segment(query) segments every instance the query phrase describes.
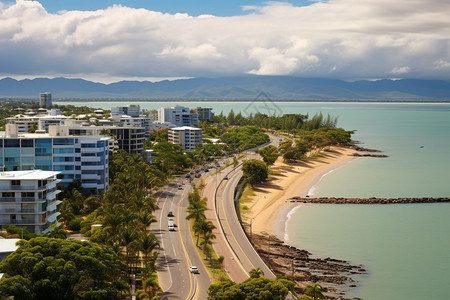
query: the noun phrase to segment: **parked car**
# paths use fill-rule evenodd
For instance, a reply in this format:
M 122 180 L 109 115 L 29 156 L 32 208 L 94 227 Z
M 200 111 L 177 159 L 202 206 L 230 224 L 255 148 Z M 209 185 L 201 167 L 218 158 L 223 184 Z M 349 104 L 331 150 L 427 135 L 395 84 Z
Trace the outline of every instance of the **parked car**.
M 185 175 L 185 178 L 190 178 L 191 177 L 190 173 L 189 173 Z
M 204 168 L 204 172 L 209 172 L 209 169 L 208 168 Z
M 200 178 L 202 176 L 200 175 L 202 174 L 199 173 L 195 174 L 196 179 L 197 178 Z
M 199 271 L 197 267 L 195 266 L 191 266 L 189 269 L 190 272 L 194 274 L 199 274 Z
M 183 189 L 182 185 L 178 185 L 178 190 L 182 190 Z

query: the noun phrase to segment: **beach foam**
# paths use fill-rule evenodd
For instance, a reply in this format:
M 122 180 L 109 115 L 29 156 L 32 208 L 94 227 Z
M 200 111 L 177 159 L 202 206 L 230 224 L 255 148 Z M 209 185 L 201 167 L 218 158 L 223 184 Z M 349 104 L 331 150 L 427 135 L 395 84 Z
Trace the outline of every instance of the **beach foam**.
M 301 204 L 296 206 L 287 213 L 287 216 L 284 229 L 284 242 L 287 243 L 288 243 L 289 239 L 289 236 L 287 228 L 288 228 L 288 224 L 292 216 L 293 215 L 294 215 L 297 210 L 298 209 L 303 205 Z

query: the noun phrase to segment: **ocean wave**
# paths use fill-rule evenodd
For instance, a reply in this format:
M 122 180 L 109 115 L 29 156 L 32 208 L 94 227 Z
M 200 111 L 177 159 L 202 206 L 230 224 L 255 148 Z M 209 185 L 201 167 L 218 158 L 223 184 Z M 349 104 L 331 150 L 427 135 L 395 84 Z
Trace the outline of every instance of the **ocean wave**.
M 296 206 L 287 213 L 287 218 L 285 223 L 284 234 L 284 241 L 287 243 L 289 239 L 288 228 L 288 224 L 292 216 L 297 210 L 298 209 L 303 205 L 301 204 L 300 204 Z

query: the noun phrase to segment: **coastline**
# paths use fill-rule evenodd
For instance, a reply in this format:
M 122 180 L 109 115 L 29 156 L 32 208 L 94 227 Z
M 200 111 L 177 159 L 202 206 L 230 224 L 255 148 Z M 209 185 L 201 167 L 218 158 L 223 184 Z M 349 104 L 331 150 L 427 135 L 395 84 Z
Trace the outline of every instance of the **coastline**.
M 250 197 L 252 201 L 249 205 L 249 209 L 242 218 L 244 222 L 252 224 L 253 245 L 267 265 L 276 273 L 289 277 L 295 282 L 297 292 L 302 293 L 307 286 L 313 282 L 320 282 L 328 298 L 335 299 L 345 299 L 345 290 L 356 285 L 351 275 L 366 273 L 362 265 L 353 265 L 348 262 L 331 258 L 315 258 L 308 251 L 289 246 L 288 241 L 287 222 L 292 214 L 304 204 L 293 202 L 292 197 L 306 197 L 313 187 L 327 174 L 357 158 L 355 154 L 357 150 L 345 147 L 333 147 L 329 150 L 322 152 L 320 157 L 308 161 L 288 165 L 282 162 L 280 157 L 271 169 L 274 173 L 265 184 L 258 185 L 252 189 L 256 192 Z
M 271 168 L 275 174 L 271 175 L 268 182 L 258 185 L 254 189 L 254 195 L 250 197 L 258 201 L 253 201 L 248 205 L 249 209 L 244 216 L 244 221 L 248 223 L 252 222 L 252 233 L 273 235 L 283 241 L 285 237 L 285 225 L 288 213 L 298 205 L 288 200 L 294 197 L 305 197 L 308 193 L 321 179 L 325 175 L 357 158 L 353 155 L 358 152 L 354 149 L 343 147 L 332 147 L 330 150 L 322 152 L 320 157 L 305 162 L 301 162 L 290 164 L 283 163 L 281 157 Z

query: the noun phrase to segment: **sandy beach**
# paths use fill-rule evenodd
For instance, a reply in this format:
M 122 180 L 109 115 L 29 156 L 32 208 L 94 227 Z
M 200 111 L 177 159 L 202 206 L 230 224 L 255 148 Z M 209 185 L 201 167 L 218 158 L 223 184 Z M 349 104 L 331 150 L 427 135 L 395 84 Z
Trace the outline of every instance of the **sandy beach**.
M 287 200 L 296 196 L 305 197 L 310 189 L 317 183 L 324 174 L 341 166 L 356 158 L 352 155 L 358 151 L 353 149 L 341 147 L 332 147 L 330 150 L 322 152 L 320 157 L 304 162 L 299 162 L 287 164 L 280 157 L 277 161 L 271 168 L 275 174 L 270 176 L 270 180 L 263 184 L 257 185 L 254 189 L 255 195 L 251 197 L 252 201 L 246 205 L 250 208 L 245 214 L 244 221 L 248 223 L 252 220 L 252 232 L 258 234 L 269 234 L 274 235 L 283 241 L 284 237 L 284 229 L 287 213 L 298 204 L 287 203 Z

